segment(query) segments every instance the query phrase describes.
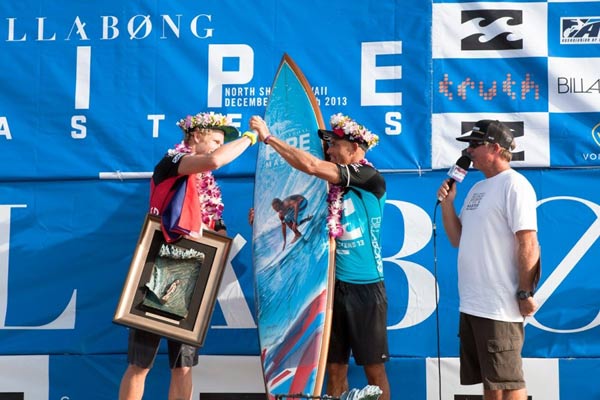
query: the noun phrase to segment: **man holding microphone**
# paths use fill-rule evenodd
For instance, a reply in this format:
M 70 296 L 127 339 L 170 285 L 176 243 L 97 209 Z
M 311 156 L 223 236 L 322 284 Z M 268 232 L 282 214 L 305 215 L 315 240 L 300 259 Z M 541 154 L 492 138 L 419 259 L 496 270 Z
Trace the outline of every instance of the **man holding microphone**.
M 536 196 L 534 189 L 525 177 L 510 167 L 511 150 L 515 148 L 514 139 L 510 128 L 498 120 L 481 120 L 476 123 L 469 135 L 456 138 L 470 145 L 466 150 L 476 168 L 486 177 L 474 185 L 467 195 L 459 214 L 455 209 L 456 185 L 451 185 L 448 178 L 438 189 L 445 231 L 452 245 L 458 248 L 458 282 L 460 302 L 460 378 L 463 385 L 483 383 L 485 400 L 524 400 L 528 397 L 523 375 L 521 352 L 524 340 L 523 320 L 534 313 L 538 306 L 533 294 L 539 275 L 540 252 L 537 237 Z

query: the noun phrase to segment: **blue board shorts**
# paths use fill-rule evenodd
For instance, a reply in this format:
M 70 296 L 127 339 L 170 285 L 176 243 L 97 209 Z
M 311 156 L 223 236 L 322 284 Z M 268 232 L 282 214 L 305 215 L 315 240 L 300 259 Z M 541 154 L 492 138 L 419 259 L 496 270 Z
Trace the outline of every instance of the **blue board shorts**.
M 290 207 L 286 212 L 285 217 L 284 215 L 284 220 L 286 223 L 290 223 L 294 222 L 299 223 L 299 221 L 295 221 L 294 219 L 295 215 L 295 211 L 293 207 Z M 302 219 L 300 218 L 306 208 L 307 208 L 308 202 L 306 199 L 302 199 L 299 204 L 298 211 L 298 220 Z

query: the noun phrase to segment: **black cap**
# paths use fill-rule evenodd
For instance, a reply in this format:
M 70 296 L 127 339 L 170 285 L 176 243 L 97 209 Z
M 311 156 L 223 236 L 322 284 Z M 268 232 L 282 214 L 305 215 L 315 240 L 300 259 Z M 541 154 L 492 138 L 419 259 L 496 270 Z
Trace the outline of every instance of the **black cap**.
M 323 140 L 327 142 L 331 141 L 332 138 L 343 139 L 352 142 L 356 142 L 362 149 L 366 151 L 369 147 L 368 143 L 361 139 L 345 133 L 342 129 L 328 130 L 322 129 L 318 129 L 318 136 Z
M 318 136 L 322 139 L 326 141 L 330 141 L 332 138 L 343 139 L 348 139 L 347 134 L 346 136 L 342 130 L 333 131 L 331 130 L 319 129 L 318 132 Z
M 464 142 L 478 141 L 492 143 L 497 143 L 502 147 L 510 151 L 514 139 L 513 134 L 513 130 L 508 127 L 508 126 L 497 120 L 486 120 L 488 119 L 476 122 L 468 136 L 462 136 L 455 139 Z

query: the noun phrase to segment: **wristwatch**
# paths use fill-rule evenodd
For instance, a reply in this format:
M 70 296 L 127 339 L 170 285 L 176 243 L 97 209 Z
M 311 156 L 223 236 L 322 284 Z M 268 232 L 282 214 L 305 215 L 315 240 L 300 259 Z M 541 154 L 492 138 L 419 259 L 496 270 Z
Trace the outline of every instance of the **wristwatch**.
M 520 300 L 525 300 L 530 297 L 533 297 L 533 291 L 531 291 L 519 290 L 517 293 L 517 298 Z

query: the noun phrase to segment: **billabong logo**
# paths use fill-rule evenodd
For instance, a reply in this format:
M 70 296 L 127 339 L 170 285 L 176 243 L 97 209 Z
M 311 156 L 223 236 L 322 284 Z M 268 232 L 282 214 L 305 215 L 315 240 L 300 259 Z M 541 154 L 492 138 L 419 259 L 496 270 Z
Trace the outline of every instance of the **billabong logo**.
M 462 10 L 461 15 L 461 25 L 470 22 L 474 25 L 478 32 L 470 35 L 461 40 L 461 50 L 519 50 L 523 49 L 523 40 L 520 36 L 520 32 L 515 28 L 523 23 L 522 10 L 507 10 L 497 9 L 495 10 Z
M 178 13 L 173 16 L 163 13 L 159 15 L 140 14 L 128 16 L 104 15 L 96 17 L 85 16 L 87 17 L 73 16 L 71 24 L 61 29 L 52 28 L 57 24 L 52 18 L 45 16 L 35 16 L 37 23 L 33 24 L 13 16 L 5 18 L 8 22 L 6 25 L 5 42 L 16 43 L 32 41 L 41 42 L 76 41 L 88 41 L 95 38 L 91 35 L 101 32 L 96 38 L 103 41 L 110 41 L 122 38 L 128 40 L 142 40 L 150 38 L 163 40 L 172 38 L 179 39 L 183 33 L 188 32 L 197 39 L 208 39 L 213 37 L 212 14 L 201 13 L 183 18 L 184 14 Z M 32 30 L 31 26 L 38 26 Z
M 561 33 L 560 44 L 596 44 L 600 43 L 600 17 L 562 17 L 560 21 Z
M 557 94 L 600 94 L 600 78 L 590 80 L 586 78 L 580 77 L 572 77 L 559 76 L 557 79 Z
M 500 121 L 504 124 L 510 128 L 512 132 L 514 138 L 524 137 L 524 121 Z M 461 121 L 461 134 L 471 131 L 475 125 L 476 121 Z M 512 153 L 512 161 L 525 161 L 525 154 L 524 150 L 520 150 Z

